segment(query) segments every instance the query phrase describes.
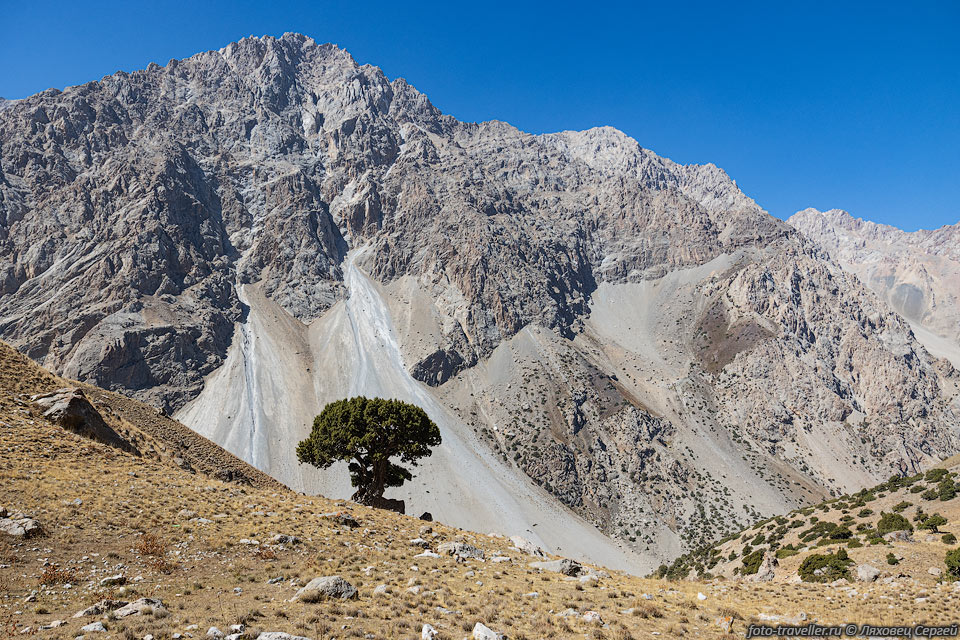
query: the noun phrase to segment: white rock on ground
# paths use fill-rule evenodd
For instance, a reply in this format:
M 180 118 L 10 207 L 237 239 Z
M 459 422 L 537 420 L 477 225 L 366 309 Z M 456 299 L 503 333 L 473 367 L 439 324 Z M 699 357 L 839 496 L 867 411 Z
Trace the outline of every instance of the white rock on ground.
M 480 622 L 477 622 L 473 630 L 472 635 L 473 640 L 506 640 L 506 636 L 500 633 L 494 631 Z
M 867 564 L 862 564 L 857 567 L 857 580 L 863 582 L 872 582 L 876 580 L 881 573 L 879 569 Z
M 324 576 L 313 579 L 296 593 L 291 601 L 316 602 L 323 599 L 349 599 L 357 597 L 358 591 L 354 586 L 339 576 Z
M 160 611 L 166 611 L 165 607 L 159 599 L 142 598 L 115 610 L 113 613 L 115 617 L 122 618 L 134 615 L 140 615 L 146 613 L 154 614 Z

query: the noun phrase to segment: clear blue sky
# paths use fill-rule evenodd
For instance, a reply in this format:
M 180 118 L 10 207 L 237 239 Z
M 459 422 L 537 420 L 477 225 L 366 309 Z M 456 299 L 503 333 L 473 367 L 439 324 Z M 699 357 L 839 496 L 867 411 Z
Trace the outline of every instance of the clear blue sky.
M 960 213 L 960 2 L 766 2 L 542 3 L 290 2 L 227 2 L 216 0 L 133 2 L 57 2 L 0 0 L 0 96 L 17 99 L 49 87 L 63 87 L 220 47 L 244 36 L 296 31 L 346 47 L 360 62 L 379 65 L 390 78 L 401 76 L 426 93 L 438 108 L 464 121 L 502 119 L 533 133 L 611 124 L 637 139 L 642 145 L 681 163 L 714 163 L 726 169 L 742 188 L 773 214 L 783 218 L 804 207 L 843 208 L 858 216 L 911 229 L 959 222 Z

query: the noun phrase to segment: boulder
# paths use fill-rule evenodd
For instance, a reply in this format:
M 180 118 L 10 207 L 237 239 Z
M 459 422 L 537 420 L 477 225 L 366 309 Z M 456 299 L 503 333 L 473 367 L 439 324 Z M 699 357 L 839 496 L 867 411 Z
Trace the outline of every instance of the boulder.
M 506 636 L 500 633 L 496 632 L 479 622 L 477 622 L 473 629 L 472 636 L 473 640 L 506 640 Z
M 121 574 L 116 574 L 116 575 L 105 577 L 100 580 L 99 584 L 101 587 L 118 586 L 124 585 L 126 582 L 126 577 Z
M 16 538 L 30 538 L 42 535 L 43 530 L 38 521 L 25 514 L 18 512 L 9 512 L 0 506 L 0 534 L 4 534 Z
M 348 527 L 349 528 L 358 528 L 360 525 L 359 521 L 349 513 L 344 511 L 345 512 L 324 513 L 321 517 L 332 521 L 339 525 Z
M 166 611 L 165 607 L 160 599 L 141 598 L 115 610 L 113 613 L 116 618 L 122 618 L 134 615 L 153 614 L 159 611 Z
M 594 611 L 587 611 L 582 614 L 582 619 L 585 623 L 598 625 L 602 625 L 604 624 L 602 619 L 598 612 Z
M 533 562 L 529 564 L 530 567 L 546 571 L 552 571 L 573 577 L 577 577 L 583 573 L 583 567 L 577 562 L 573 560 L 567 558 L 550 561 Z
M 863 582 L 873 582 L 878 578 L 881 572 L 879 569 L 867 564 L 863 564 L 858 566 L 856 570 L 857 580 Z
M 747 581 L 754 582 L 766 582 L 775 579 L 775 572 L 774 568 L 779 564 L 777 559 L 774 553 L 768 552 L 765 553 L 762 561 L 756 573 L 747 577 Z
M 519 551 L 527 555 L 540 558 L 546 558 L 545 552 L 538 546 L 532 542 L 520 536 L 510 536 L 510 540 Z
M 449 555 L 461 558 L 471 558 L 484 559 L 484 551 L 477 547 L 461 542 L 448 542 L 439 545 L 438 552 L 443 555 Z
M 139 455 L 139 451 L 135 447 L 107 425 L 100 413 L 89 401 L 82 390 L 78 388 L 64 388 L 53 392 L 32 396 L 31 400 L 43 410 L 43 416 L 62 427 L 79 435 L 134 454 Z
M 107 612 L 115 610 L 128 604 L 126 601 L 112 600 L 103 600 L 85 609 L 74 614 L 72 618 L 76 618 L 102 615 Z
M 437 637 L 439 633 L 432 625 L 428 624 L 424 624 L 421 631 L 421 640 L 432 640 Z
M 883 538 L 888 541 L 896 541 L 912 543 L 914 542 L 911 532 L 907 531 L 899 530 L 901 531 L 895 531 L 884 534 Z
M 352 599 L 358 596 L 357 589 L 339 576 L 324 576 L 313 579 L 296 593 L 291 601 L 316 602 L 325 599 Z
M 97 621 L 81 627 L 80 631 L 87 633 L 100 632 L 98 633 L 106 632 L 107 630 L 102 622 Z

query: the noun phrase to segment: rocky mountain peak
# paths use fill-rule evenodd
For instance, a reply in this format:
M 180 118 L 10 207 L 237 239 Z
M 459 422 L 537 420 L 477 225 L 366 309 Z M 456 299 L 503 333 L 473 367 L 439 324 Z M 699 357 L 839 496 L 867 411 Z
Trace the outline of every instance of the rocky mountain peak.
M 716 165 L 681 165 L 661 157 L 611 127 L 533 136 L 501 121 L 465 123 L 442 114 L 411 85 L 296 33 L 277 38 L 247 38 L 222 49 L 5 104 L 0 122 L 0 336 L 55 371 L 157 404 L 294 487 L 336 494 L 334 481 L 299 468 L 285 444 L 300 438 L 324 403 L 350 394 L 391 394 L 429 406 L 454 443 L 408 498 L 409 506 L 467 520 L 480 511 L 465 509 L 481 486 L 503 488 L 487 502 L 529 506 L 512 516 L 533 523 L 544 514 L 543 495 L 551 495 L 606 532 L 650 554 L 673 552 L 758 514 L 889 476 L 890 468 L 913 469 L 960 445 L 949 382 L 900 317 L 785 224 L 767 215 Z M 465 486 L 456 475 L 462 467 L 489 474 L 494 459 L 501 476 Z M 461 487 L 461 494 L 429 482 Z

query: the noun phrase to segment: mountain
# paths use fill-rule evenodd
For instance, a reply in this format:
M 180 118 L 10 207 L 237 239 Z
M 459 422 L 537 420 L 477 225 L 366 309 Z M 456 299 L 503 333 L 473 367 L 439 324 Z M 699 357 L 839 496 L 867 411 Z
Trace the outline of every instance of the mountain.
M 394 498 L 456 526 L 530 538 L 550 551 L 641 571 L 765 516 L 875 484 L 896 471 L 913 472 L 960 449 L 956 370 L 923 349 L 906 323 L 806 238 L 760 209 L 715 165 L 680 165 L 653 153 L 613 128 L 532 136 L 502 122 L 464 123 L 443 114 L 409 84 L 300 34 L 246 39 L 223 49 L 12 102 L 0 114 L 0 336 L 57 373 L 126 393 L 156 405 L 294 489 L 338 497 L 350 495 L 342 468 L 324 472 L 297 465 L 293 449 L 325 402 L 355 394 L 394 396 L 418 403 L 439 424 L 444 442 Z
M 895 573 L 919 568 L 903 577 L 852 586 L 761 584 L 740 588 L 730 582 L 654 580 L 544 556 L 529 542 L 477 533 L 390 512 L 296 493 L 249 470 L 251 482 L 226 482 L 200 471 L 195 473 L 151 451 L 155 412 L 131 399 L 53 376 L 0 342 L 0 504 L 0 636 L 54 638 L 218 637 L 226 633 L 240 640 L 296 640 L 337 637 L 388 639 L 413 637 L 534 638 L 641 638 L 647 635 L 731 638 L 753 621 L 845 623 L 853 609 L 862 620 L 916 624 L 940 619 L 957 595 L 950 583 L 940 584 L 927 570 L 948 571 L 942 551 L 927 562 L 902 562 Z M 64 386 L 81 387 L 105 420 L 142 446 L 141 455 L 88 439 L 52 421 L 31 398 Z M 327 578 L 342 598 L 296 597 L 313 580 Z M 243 463 L 221 450 L 218 457 L 240 469 Z M 923 543 L 902 549 L 906 555 L 935 546 Z M 872 597 L 849 598 L 854 589 Z M 896 613 L 887 610 L 892 600 L 898 601 Z
M 894 227 L 854 218 L 843 210 L 818 211 L 810 208 L 794 214 L 787 222 L 818 244 L 846 269 L 853 273 L 892 308 L 910 323 L 917 337 L 932 354 L 949 359 L 955 367 L 960 367 L 960 223 L 933 230 L 906 232 Z

